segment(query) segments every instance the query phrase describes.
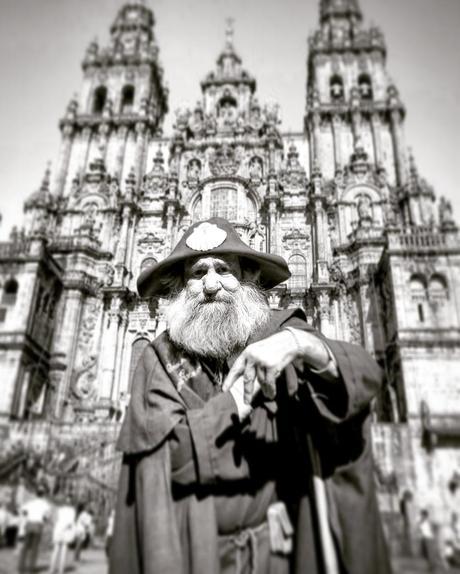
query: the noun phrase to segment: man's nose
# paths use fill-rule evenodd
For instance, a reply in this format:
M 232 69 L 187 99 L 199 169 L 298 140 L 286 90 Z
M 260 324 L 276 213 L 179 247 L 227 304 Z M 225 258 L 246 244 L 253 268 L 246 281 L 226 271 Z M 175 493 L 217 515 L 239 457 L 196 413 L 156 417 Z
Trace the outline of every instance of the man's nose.
M 217 293 L 221 288 L 220 280 L 217 274 L 213 271 L 208 271 L 203 278 L 203 287 L 205 294 L 210 295 Z

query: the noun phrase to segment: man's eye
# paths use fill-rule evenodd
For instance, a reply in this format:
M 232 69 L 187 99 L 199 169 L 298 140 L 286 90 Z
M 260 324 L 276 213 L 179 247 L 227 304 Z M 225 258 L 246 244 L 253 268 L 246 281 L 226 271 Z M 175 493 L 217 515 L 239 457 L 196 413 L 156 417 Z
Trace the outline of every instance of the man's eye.
M 221 267 L 219 267 L 216 269 L 217 273 L 221 274 L 221 275 L 230 273 L 229 272 L 229 268 L 225 266 Z

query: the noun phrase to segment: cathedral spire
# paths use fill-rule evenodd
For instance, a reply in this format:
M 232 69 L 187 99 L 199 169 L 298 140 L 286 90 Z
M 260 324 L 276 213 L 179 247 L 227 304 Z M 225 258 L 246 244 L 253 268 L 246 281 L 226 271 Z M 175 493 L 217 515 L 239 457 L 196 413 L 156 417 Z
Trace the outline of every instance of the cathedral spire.
M 321 0 L 320 9 L 320 18 L 322 23 L 332 20 L 336 18 L 357 21 L 362 21 L 362 14 L 357 0 Z

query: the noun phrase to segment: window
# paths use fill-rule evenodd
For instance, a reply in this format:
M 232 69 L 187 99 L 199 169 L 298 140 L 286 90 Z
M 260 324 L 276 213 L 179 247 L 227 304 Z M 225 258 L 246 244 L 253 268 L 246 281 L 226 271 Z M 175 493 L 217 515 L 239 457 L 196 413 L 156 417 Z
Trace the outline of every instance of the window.
M 236 114 L 237 103 L 235 99 L 230 96 L 225 96 L 219 101 L 218 108 L 218 116 L 221 118 L 231 120 L 235 118 Z
M 107 97 L 107 88 L 104 86 L 100 86 L 94 91 L 93 107 L 93 111 L 92 109 L 93 114 L 101 115 L 104 109 Z
M 15 279 L 9 279 L 5 284 L 3 293 L 2 302 L 7 305 L 14 305 L 17 299 L 18 283 Z
M 344 96 L 344 91 L 343 82 L 342 78 L 338 75 L 334 75 L 330 81 L 330 95 L 331 101 L 339 101 L 343 100 Z
M 125 85 L 122 91 L 121 104 L 121 114 L 128 114 L 132 112 L 134 103 L 135 88 L 131 85 Z
M 423 277 L 418 275 L 413 275 L 410 280 L 410 289 L 411 297 L 414 302 L 422 302 L 426 300 L 426 286 L 425 281 Z
M 373 96 L 372 83 L 370 77 L 366 74 L 361 74 L 358 79 L 358 85 L 361 99 L 366 100 L 372 100 Z
M 237 217 L 237 190 L 230 188 L 223 188 L 219 189 L 215 189 L 211 195 L 211 217 L 220 217 L 232 221 L 236 221 Z
M 306 260 L 304 256 L 299 254 L 291 256 L 288 261 L 288 265 L 291 272 L 291 277 L 289 280 L 289 286 L 292 288 L 306 288 Z
M 417 306 L 418 313 L 418 317 L 420 322 L 424 322 L 424 315 L 423 304 L 419 303 Z
M 136 367 L 143 352 L 146 347 L 150 342 L 147 338 L 141 338 L 134 341 L 132 346 L 132 350 L 130 366 L 129 373 L 129 385 L 128 392 L 131 393 L 132 391 L 133 380 Z
M 410 289 L 411 299 L 416 306 L 418 318 L 418 321 L 422 324 L 425 320 L 425 310 L 424 308 L 427 297 L 426 282 L 424 277 L 420 275 L 413 275 L 410 280 Z
M 436 274 L 431 277 L 429 282 L 428 291 L 429 298 L 430 302 L 437 303 L 443 303 L 448 298 L 448 294 L 447 285 L 445 280 L 443 276 Z

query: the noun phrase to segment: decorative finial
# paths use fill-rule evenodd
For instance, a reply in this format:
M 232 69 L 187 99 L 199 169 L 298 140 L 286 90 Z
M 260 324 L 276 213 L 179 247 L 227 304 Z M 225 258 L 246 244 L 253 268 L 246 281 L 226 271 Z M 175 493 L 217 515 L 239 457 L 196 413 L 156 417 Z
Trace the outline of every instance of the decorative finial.
M 51 161 L 48 161 L 46 165 L 45 173 L 44 174 L 41 185 L 40 190 L 43 191 L 49 191 L 51 172 L 51 165 L 52 165 Z
M 226 21 L 226 29 L 225 33 L 226 39 L 226 50 L 231 51 L 233 51 L 234 41 L 234 22 L 235 22 L 234 18 L 227 18 Z

